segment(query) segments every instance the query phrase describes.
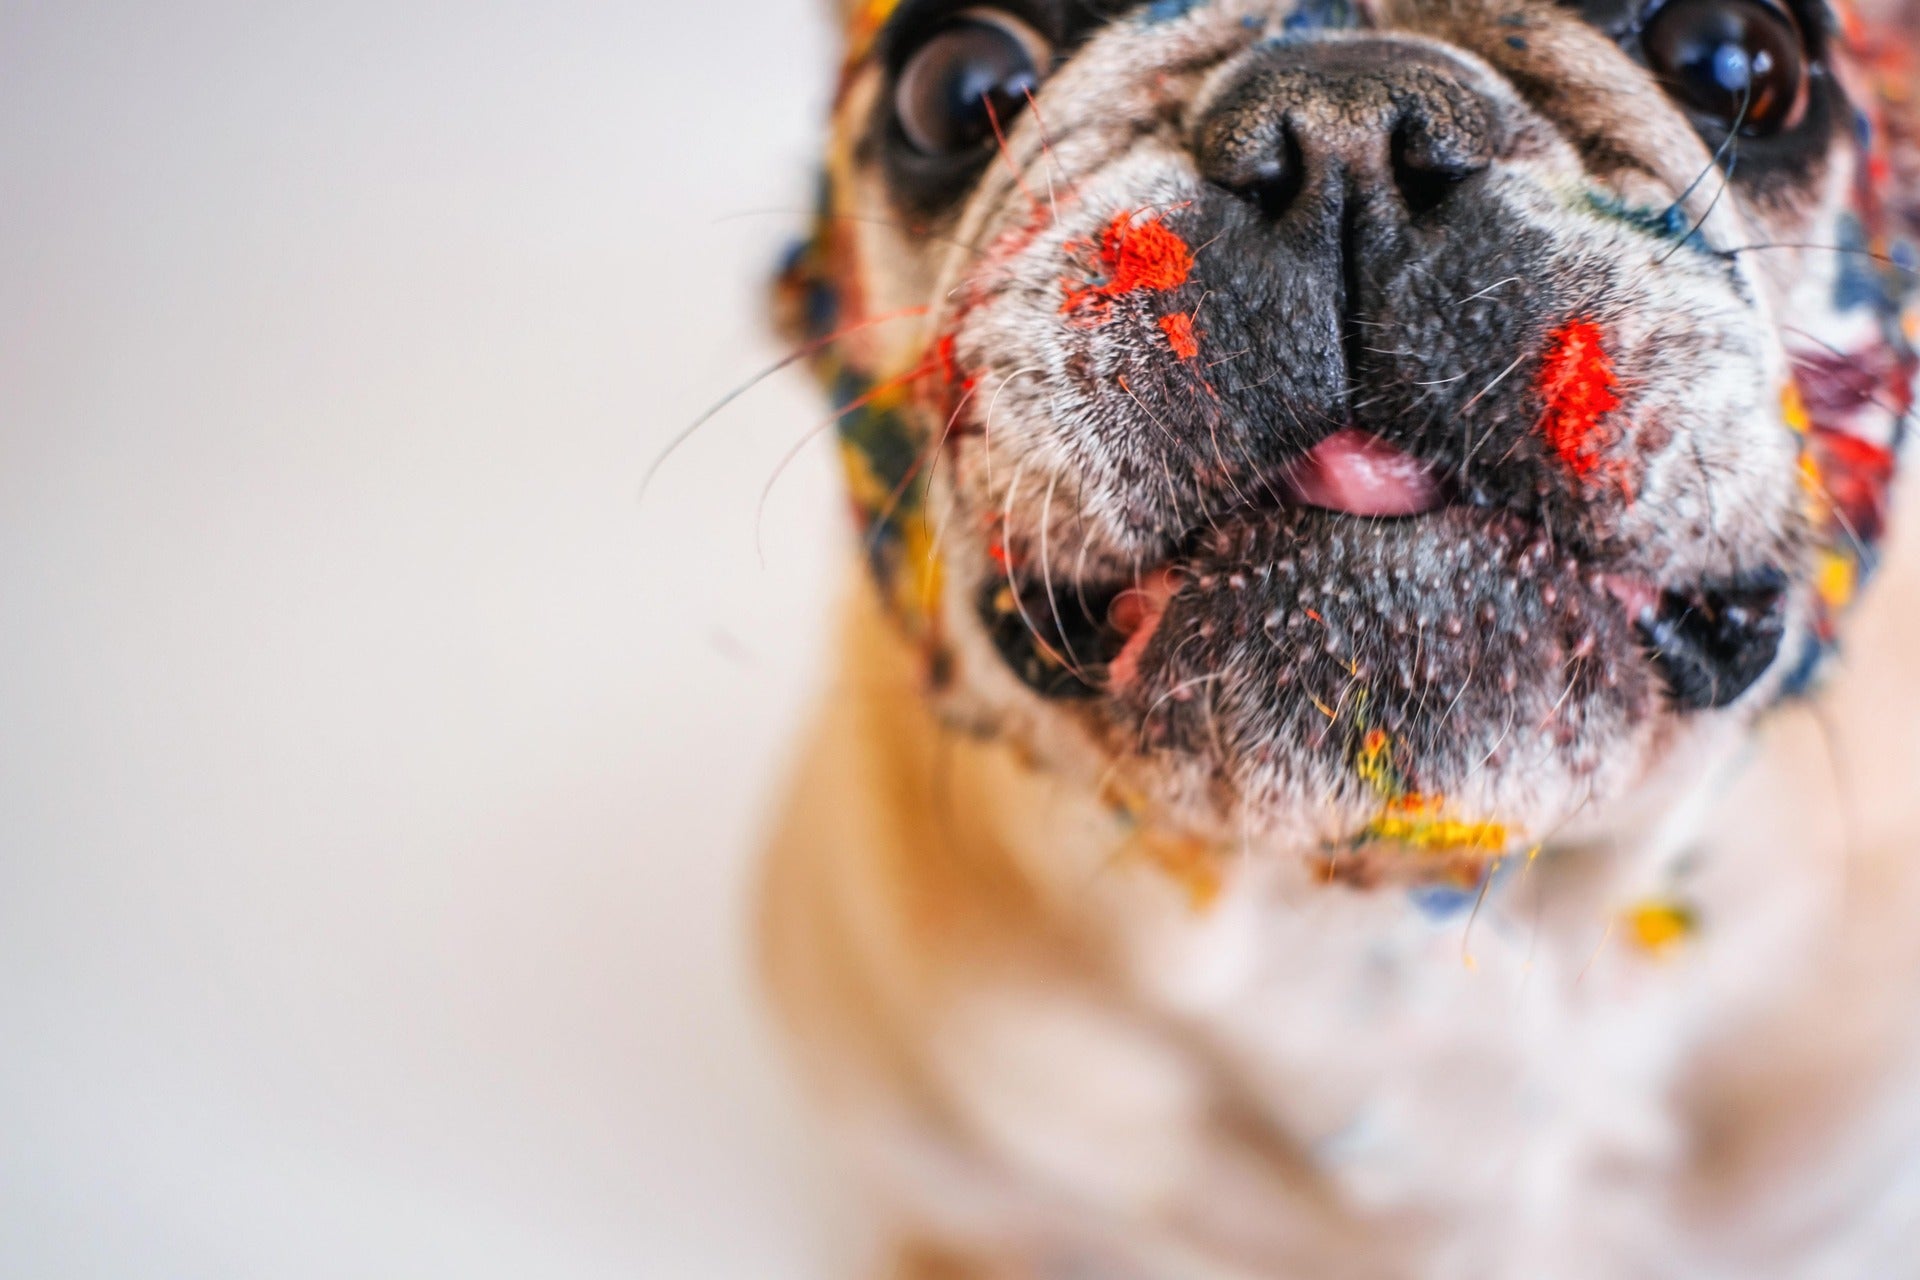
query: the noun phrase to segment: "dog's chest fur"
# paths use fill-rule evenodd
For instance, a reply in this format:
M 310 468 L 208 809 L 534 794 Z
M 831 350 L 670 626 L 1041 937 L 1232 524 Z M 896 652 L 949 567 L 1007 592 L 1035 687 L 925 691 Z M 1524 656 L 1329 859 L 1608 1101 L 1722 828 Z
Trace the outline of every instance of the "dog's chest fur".
M 850 631 L 848 670 L 810 751 L 765 894 L 768 973 L 843 1139 L 893 1221 L 934 1240 L 997 1241 L 981 1275 L 1424 1277 L 1901 1276 L 1920 1246 L 1916 1041 L 1920 1041 L 1920 878 L 1909 865 L 1920 702 L 1898 656 L 1915 598 L 1899 556 L 1889 590 L 1861 622 L 1853 670 L 1834 693 L 1830 723 L 1783 716 L 1693 837 L 1513 866 L 1475 909 L 1333 888 L 1258 866 L 1223 867 L 1217 890 L 1182 854 L 1128 828 L 1090 791 L 1035 773 L 1002 746 L 948 735 L 924 711 L 898 646 L 863 596 Z M 1634 913 L 1651 903 L 1685 906 L 1694 931 L 1669 939 Z M 1854 766 L 1836 783 L 1830 750 Z

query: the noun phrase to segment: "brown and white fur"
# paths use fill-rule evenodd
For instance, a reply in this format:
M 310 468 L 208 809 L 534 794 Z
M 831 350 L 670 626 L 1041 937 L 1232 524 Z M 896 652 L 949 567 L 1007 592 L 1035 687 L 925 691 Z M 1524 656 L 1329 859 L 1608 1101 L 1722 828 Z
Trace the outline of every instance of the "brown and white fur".
M 1525 267 L 1527 295 L 1450 346 L 1427 329 L 1410 367 L 1372 370 L 1380 384 L 1463 382 L 1440 421 L 1476 425 L 1495 446 L 1486 501 L 1400 525 L 1261 508 L 1215 541 L 1172 508 L 1226 509 L 1313 440 L 1262 445 L 1260 383 L 1214 384 L 1208 428 L 1231 442 L 1218 467 L 1147 484 L 1163 420 L 1198 421 L 1147 315 L 1063 321 L 1059 281 L 1118 209 L 1177 209 L 1197 254 L 1191 306 L 1225 357 L 1258 346 L 1305 367 L 1269 313 L 1315 315 L 1314 292 L 1234 310 L 1263 271 L 1313 275 L 1209 184 L 1197 120 L 1244 80 L 1248 31 L 1293 8 L 1282 0 L 1215 0 L 1161 28 L 1115 19 L 1066 57 L 992 163 L 944 210 L 915 206 L 849 124 L 885 111 L 885 69 L 854 70 L 841 119 L 865 316 L 932 307 L 910 336 L 882 325 L 860 339 L 870 366 L 906 369 L 942 337 L 979 394 L 923 406 L 930 441 L 948 416 L 976 428 L 943 450 L 929 490 L 946 587 L 931 622 L 911 628 L 869 583 L 849 601 L 840 660 L 780 826 L 761 896 L 765 970 L 809 1078 L 898 1244 L 897 1276 L 975 1280 L 1845 1278 L 1920 1277 L 1920 671 L 1913 662 L 1920 549 L 1896 545 L 1823 695 L 1762 716 L 1788 674 L 1778 664 L 1742 700 L 1677 711 L 1614 598 L 1629 578 L 1656 592 L 1779 566 L 1791 635 L 1812 627 L 1815 543 L 1773 391 L 1792 365 L 1791 329 L 1821 331 L 1836 255 L 1769 251 L 1708 262 L 1544 197 L 1579 180 L 1635 208 L 1683 203 L 1713 246 L 1829 242 L 1858 160 L 1841 140 L 1805 166 L 1746 187 L 1693 181 L 1716 157 L 1657 85 L 1564 7 L 1471 0 L 1401 0 L 1331 40 L 1389 40 L 1445 68 L 1502 122 L 1479 195 L 1538 257 L 1515 264 L 1492 249 L 1411 250 L 1384 231 L 1379 257 L 1494 285 Z M 1389 849 L 1349 735 L 1310 731 L 1362 670 L 1422 789 L 1509 832 L 1471 912 L 1438 920 L 1408 905 L 1421 853 Z M 1143 591 L 1156 626 L 1070 702 L 1018 680 L 978 604 L 1009 558 L 1048 582 Z M 1534 444 L 1530 369 L 1472 396 L 1533 347 L 1553 317 L 1604 314 L 1626 387 L 1611 448 L 1630 482 L 1582 486 Z M 1310 655 L 1248 635 L 1234 573 L 1285 558 L 1257 612 L 1297 613 L 1325 591 L 1369 622 Z M 1472 552 L 1430 593 L 1436 616 L 1404 638 L 1389 626 L 1401 569 L 1415 579 L 1458 544 Z M 1566 529 L 1567 564 L 1538 571 L 1477 510 Z M 1371 423 L 1353 388 L 1289 371 L 1288 405 Z M 1367 325 L 1421 324 L 1419 291 L 1382 279 Z M 1642 903 L 1684 903 L 1692 935 L 1677 942 L 1635 923 Z M 1436 431 L 1396 441 L 1437 464 L 1468 469 Z M 1093 367 L 1134 370 L 1125 411 Z M 1028 226 L 1051 172 L 1074 190 Z M 1587 611 L 1568 624 L 1540 610 L 1572 594 Z M 1564 680 L 1575 647 L 1598 674 Z

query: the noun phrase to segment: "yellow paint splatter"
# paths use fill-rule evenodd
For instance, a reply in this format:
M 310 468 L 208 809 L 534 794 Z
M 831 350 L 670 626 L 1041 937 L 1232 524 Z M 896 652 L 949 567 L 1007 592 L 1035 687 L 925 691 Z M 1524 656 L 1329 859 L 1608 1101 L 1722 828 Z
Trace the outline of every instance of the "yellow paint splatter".
M 1698 919 L 1691 909 L 1681 904 L 1663 900 L 1654 900 L 1637 905 L 1626 912 L 1623 921 L 1627 937 L 1638 948 L 1651 956 L 1664 957 L 1672 954 L 1697 933 Z
M 932 618 L 937 612 L 944 584 L 944 571 L 931 530 L 924 520 L 910 518 L 901 521 L 901 570 L 892 585 L 892 604 L 901 617 L 923 621 Z M 865 452 L 850 441 L 840 442 L 840 454 L 849 494 L 858 511 L 880 514 L 903 504 L 900 493 L 878 479 Z
M 852 443 L 843 439 L 840 443 L 840 454 L 851 498 L 856 506 L 863 511 L 877 511 L 884 508 L 891 496 L 889 489 L 876 476 L 865 453 Z
M 903 532 L 903 559 L 906 570 L 895 587 L 897 608 L 929 619 L 937 613 L 944 586 L 944 567 L 937 553 L 932 531 L 925 521 L 914 519 L 907 521 Z
M 1797 383 L 1788 382 L 1781 393 L 1783 421 L 1797 434 L 1806 435 L 1812 431 L 1812 420 L 1802 392 Z
M 1502 823 L 1463 820 L 1448 813 L 1444 797 L 1431 797 L 1412 791 L 1395 765 L 1392 738 L 1377 727 L 1365 733 L 1353 763 L 1358 777 L 1383 799 L 1383 811 L 1368 827 L 1363 838 L 1371 841 L 1398 844 L 1425 854 L 1446 855 L 1466 853 L 1496 856 L 1505 852 L 1512 844 L 1512 832 Z
M 1822 554 L 1816 574 L 1815 584 L 1822 601 L 1832 609 L 1839 610 L 1851 603 L 1858 590 L 1858 568 L 1851 558 L 1839 551 L 1829 551 Z
M 1417 802 L 1392 805 L 1368 826 L 1366 839 L 1394 843 L 1430 855 L 1473 853 L 1493 857 L 1504 853 L 1513 843 L 1511 830 L 1505 824 L 1489 821 L 1469 821 L 1446 815 L 1443 802 L 1419 798 Z
M 1401 789 L 1392 771 L 1391 752 L 1391 741 L 1386 732 L 1376 729 L 1367 734 L 1355 763 L 1356 771 L 1362 780 L 1382 796 L 1393 797 Z
M 1824 476 L 1818 461 L 1811 453 L 1801 455 L 1798 472 L 1801 489 L 1810 501 L 1810 508 L 1816 520 L 1825 514 L 1826 492 Z

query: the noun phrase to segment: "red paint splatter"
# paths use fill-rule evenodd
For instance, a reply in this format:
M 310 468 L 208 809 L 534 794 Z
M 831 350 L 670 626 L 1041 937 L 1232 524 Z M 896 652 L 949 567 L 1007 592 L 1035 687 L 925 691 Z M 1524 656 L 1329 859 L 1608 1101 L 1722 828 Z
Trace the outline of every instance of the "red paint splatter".
M 1098 262 L 1106 277 L 1105 283 L 1075 286 L 1067 283 L 1062 313 L 1099 323 L 1108 318 L 1114 300 L 1142 291 L 1169 292 L 1187 283 L 1194 263 L 1191 246 L 1156 213 L 1136 222 L 1137 212 L 1118 213 L 1100 235 L 1097 247 L 1081 242 L 1067 246 L 1070 252 L 1096 251 Z
M 1546 405 L 1541 431 L 1566 467 L 1578 478 L 1590 481 L 1606 470 L 1606 453 L 1616 440 L 1605 419 L 1622 404 L 1616 370 L 1605 348 L 1601 328 L 1591 320 L 1578 318 L 1550 334 L 1538 385 Z
M 1871 543 L 1880 538 L 1886 529 L 1890 492 L 1899 459 L 1890 450 L 1844 432 L 1815 428 L 1813 443 L 1820 462 L 1823 489 L 1851 537 Z
M 950 332 L 941 336 L 935 345 L 934 356 L 944 380 L 950 389 L 961 391 L 972 390 L 977 380 L 966 373 L 959 363 L 957 353 L 957 334 Z
M 1184 313 L 1174 313 L 1161 318 L 1160 325 L 1177 357 L 1184 362 L 1196 359 L 1199 354 L 1199 334 L 1196 330 L 1192 316 Z
M 957 351 L 957 335 L 950 330 L 938 338 L 928 352 L 927 362 L 938 375 L 915 385 L 915 397 L 918 403 L 932 411 L 944 415 L 949 420 L 948 435 L 953 433 L 953 425 L 966 403 L 972 398 L 977 382 L 960 363 Z

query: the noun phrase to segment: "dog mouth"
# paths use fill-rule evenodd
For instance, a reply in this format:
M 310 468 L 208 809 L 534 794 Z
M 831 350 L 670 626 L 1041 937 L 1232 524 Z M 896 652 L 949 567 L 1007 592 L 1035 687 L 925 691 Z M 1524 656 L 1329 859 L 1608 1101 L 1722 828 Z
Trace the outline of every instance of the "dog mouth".
M 1726 708 L 1748 692 L 1774 664 L 1784 641 L 1789 580 L 1773 566 L 1707 581 L 1664 584 L 1629 569 L 1618 554 L 1569 547 L 1524 512 L 1469 502 L 1437 467 L 1356 426 L 1331 433 L 1228 511 L 1199 522 L 1166 558 L 1119 582 L 1076 581 L 1010 569 L 987 583 L 979 611 L 1003 660 L 1032 690 L 1053 701 L 1105 702 L 1145 724 L 1145 741 L 1179 746 L 1178 714 L 1155 730 L 1151 713 L 1190 690 L 1228 680 L 1259 687 L 1268 731 L 1290 706 L 1320 715 L 1359 684 L 1383 689 L 1375 713 L 1416 737 L 1439 731 L 1427 708 L 1460 708 L 1472 688 L 1516 714 L 1542 699 L 1598 699 L 1624 711 L 1661 697 L 1680 713 Z
M 1256 528 L 1264 516 L 1286 510 L 1317 511 L 1370 520 L 1409 520 L 1435 513 L 1450 505 L 1450 488 L 1433 467 L 1373 434 L 1352 426 L 1334 432 L 1281 471 L 1269 487 L 1274 506 L 1238 512 L 1224 523 L 1208 524 L 1212 545 L 1185 559 L 1188 566 L 1203 562 L 1206 550 L 1226 550 L 1236 535 Z M 1155 567 L 1135 585 L 1121 590 L 1106 609 L 1110 641 L 1121 645 L 1105 665 L 1108 689 L 1122 691 L 1140 682 L 1142 660 L 1165 618 L 1169 604 L 1188 580 L 1179 567 L 1171 564 Z M 1229 590 L 1244 590 L 1244 581 L 1228 577 Z

